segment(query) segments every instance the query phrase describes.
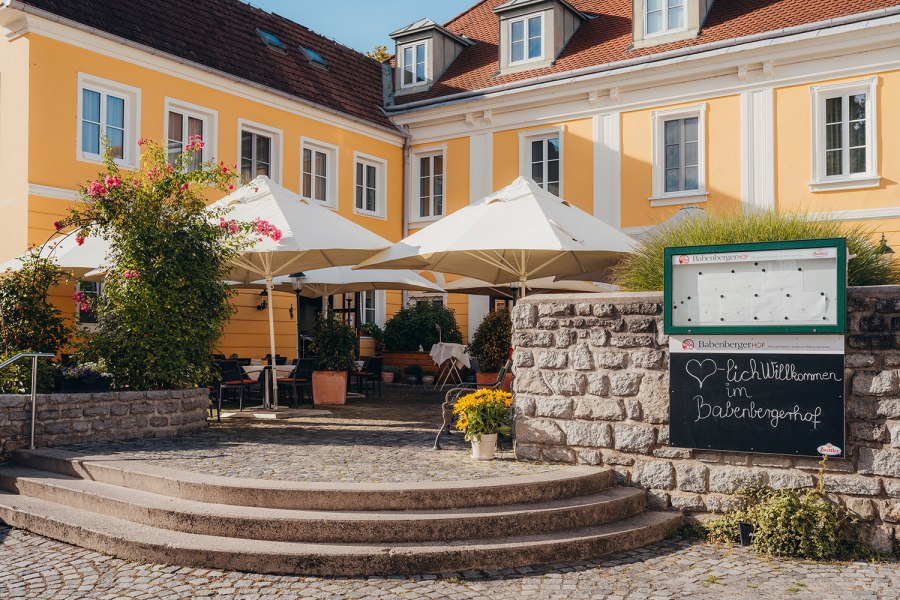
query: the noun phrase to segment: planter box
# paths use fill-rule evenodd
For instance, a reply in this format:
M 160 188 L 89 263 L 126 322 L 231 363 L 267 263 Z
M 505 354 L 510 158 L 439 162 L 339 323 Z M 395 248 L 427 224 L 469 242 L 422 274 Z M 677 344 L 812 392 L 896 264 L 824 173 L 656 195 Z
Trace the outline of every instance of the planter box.
M 315 405 L 342 405 L 346 403 L 346 398 L 348 374 L 346 371 L 315 371 L 312 376 L 313 398 Z

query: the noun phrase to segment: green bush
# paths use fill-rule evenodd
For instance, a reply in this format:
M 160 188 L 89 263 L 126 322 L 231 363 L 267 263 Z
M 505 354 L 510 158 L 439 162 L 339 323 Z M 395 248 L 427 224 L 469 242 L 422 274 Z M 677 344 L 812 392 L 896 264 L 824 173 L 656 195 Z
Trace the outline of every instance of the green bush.
M 395 352 L 412 351 L 417 351 L 420 346 L 427 351 L 439 340 L 439 333 L 435 326 L 437 323 L 441 328 L 440 338 L 445 342 L 462 343 L 462 336 L 457 324 L 454 311 L 440 304 L 427 301 L 420 301 L 413 306 L 402 309 L 395 314 L 385 325 L 385 342 L 388 349 Z
M 384 350 L 384 330 L 375 323 L 368 322 L 370 323 L 365 323 L 360 327 L 363 334 L 373 339 L 375 343 L 375 351 L 376 355 L 381 355 Z
M 816 219 L 800 214 L 781 215 L 769 212 L 749 212 L 726 215 L 705 215 L 685 219 L 670 225 L 664 224 L 642 241 L 632 254 L 626 256 L 614 269 L 613 282 L 629 291 L 658 291 L 663 289 L 664 248 L 669 247 L 833 238 L 846 237 L 850 254 L 856 256 L 849 261 L 848 282 L 850 286 L 881 285 L 900 283 L 900 270 L 892 254 L 881 254 L 877 243 L 873 243 L 872 233 L 859 225 L 849 226 L 841 222 Z
M 478 370 L 483 373 L 497 373 L 508 360 L 512 337 L 512 325 L 510 313 L 506 310 L 489 312 L 476 330 L 468 347 L 468 353 L 478 361 Z
M 314 330 L 314 339 L 311 345 L 311 349 L 315 354 L 315 369 L 319 371 L 346 371 L 352 366 L 355 356 L 357 338 L 354 329 L 337 318 L 330 312 L 326 313 L 322 312 L 317 319 Z

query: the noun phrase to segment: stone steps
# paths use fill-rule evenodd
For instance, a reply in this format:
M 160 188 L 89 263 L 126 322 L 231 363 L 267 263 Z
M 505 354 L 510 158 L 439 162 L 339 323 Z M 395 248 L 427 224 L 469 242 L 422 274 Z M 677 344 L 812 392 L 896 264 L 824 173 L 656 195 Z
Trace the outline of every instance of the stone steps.
M 637 514 L 645 507 L 644 491 L 633 488 L 611 488 L 597 493 L 539 503 L 429 511 L 321 511 L 244 507 L 187 500 L 20 467 L 0 467 L 0 489 L 26 496 L 155 527 L 190 533 L 291 542 L 325 543 L 338 539 L 348 543 L 422 542 L 466 539 L 474 531 L 484 538 L 502 537 L 512 532 L 523 535 L 536 534 L 601 524 Z
M 30 497 L 0 493 L 0 519 L 11 525 L 40 535 L 130 560 L 263 573 L 341 576 L 406 574 L 504 568 L 509 566 L 580 560 L 635 548 L 662 539 L 682 521 L 679 513 L 646 512 L 609 524 L 538 535 L 456 541 L 428 544 L 369 545 L 365 544 L 310 544 L 201 535 L 155 528 Z

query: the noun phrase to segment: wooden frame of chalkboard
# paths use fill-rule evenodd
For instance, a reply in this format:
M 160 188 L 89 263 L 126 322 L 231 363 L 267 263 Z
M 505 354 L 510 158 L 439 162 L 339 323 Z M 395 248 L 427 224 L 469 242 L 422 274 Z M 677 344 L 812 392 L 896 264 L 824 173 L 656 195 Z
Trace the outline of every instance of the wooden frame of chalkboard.
M 833 238 L 829 239 L 800 240 L 721 245 L 674 247 L 664 248 L 664 330 L 666 334 L 727 334 L 798 333 L 845 333 L 846 325 L 847 248 L 845 238 Z M 747 252 L 783 251 L 821 248 L 833 250 L 836 255 L 834 291 L 834 319 L 821 325 L 792 323 L 784 325 L 769 323 L 735 325 L 726 323 L 721 325 L 704 323 L 693 326 L 673 323 L 673 300 L 677 292 L 673 287 L 673 265 L 675 257 L 711 254 L 725 254 Z

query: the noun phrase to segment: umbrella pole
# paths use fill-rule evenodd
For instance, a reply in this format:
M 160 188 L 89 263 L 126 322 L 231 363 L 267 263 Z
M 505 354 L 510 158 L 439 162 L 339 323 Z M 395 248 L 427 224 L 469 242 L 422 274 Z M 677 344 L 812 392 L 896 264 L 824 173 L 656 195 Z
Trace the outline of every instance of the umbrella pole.
M 271 275 L 266 275 L 266 287 L 268 294 L 268 315 L 270 335 L 270 371 L 272 386 L 272 405 L 274 410 L 278 411 L 278 402 L 277 373 L 275 369 L 276 361 L 274 321 L 273 306 L 274 296 L 273 292 L 274 288 Z

